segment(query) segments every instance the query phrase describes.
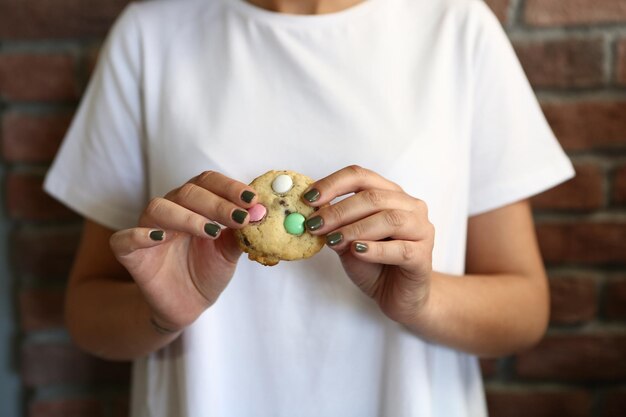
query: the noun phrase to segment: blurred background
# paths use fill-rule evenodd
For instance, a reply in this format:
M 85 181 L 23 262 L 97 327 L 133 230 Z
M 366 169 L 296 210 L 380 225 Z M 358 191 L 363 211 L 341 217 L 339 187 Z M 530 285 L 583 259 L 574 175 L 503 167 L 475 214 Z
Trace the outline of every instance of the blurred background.
M 534 349 L 514 356 L 481 362 L 491 416 L 626 417 L 626 0 L 486 0 L 507 31 L 551 125 L 576 167 L 577 178 L 533 199 L 538 236 L 549 274 L 552 293 L 551 327 L 545 339 Z M 99 47 L 112 22 L 128 1 L 124 0 L 0 0 L 0 147 L 1 151 L 0 280 L 0 417 L 127 417 L 130 365 L 100 361 L 73 348 L 63 327 L 62 308 L 64 286 L 81 227 L 79 218 L 41 192 L 42 179 L 67 128 L 97 58 Z

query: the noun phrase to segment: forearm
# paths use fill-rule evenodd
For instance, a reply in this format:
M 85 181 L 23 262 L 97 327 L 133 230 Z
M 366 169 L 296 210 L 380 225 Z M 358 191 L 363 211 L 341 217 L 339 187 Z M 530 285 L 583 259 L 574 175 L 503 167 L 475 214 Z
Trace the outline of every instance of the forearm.
M 547 326 L 549 305 L 547 285 L 544 278 L 531 277 L 503 274 L 454 276 L 433 272 L 428 300 L 425 307 L 407 326 L 425 339 L 484 357 L 507 355 L 528 347 L 537 342 L 543 335 Z
M 154 325 L 151 321 L 151 315 L 148 306 L 135 283 L 131 281 L 100 279 L 89 279 L 70 287 L 67 296 L 65 317 L 70 334 L 78 346 L 96 356 L 112 360 L 131 360 L 148 354 L 170 343 L 179 336 L 180 332 L 165 332 Z

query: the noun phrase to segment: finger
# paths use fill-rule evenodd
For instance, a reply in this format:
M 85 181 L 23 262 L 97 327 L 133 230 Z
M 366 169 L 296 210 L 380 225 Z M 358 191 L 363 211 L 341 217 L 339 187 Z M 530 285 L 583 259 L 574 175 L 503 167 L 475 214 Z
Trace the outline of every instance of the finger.
M 239 228 L 246 224 L 248 220 L 248 212 L 242 209 L 240 205 L 232 202 L 196 184 L 189 182 L 167 194 L 165 198 L 185 208 L 226 226 L 234 228 Z
M 336 250 L 341 251 L 353 241 L 362 240 L 375 241 L 389 238 L 394 239 L 415 241 L 425 239 L 429 236 L 430 228 L 426 222 L 418 218 L 414 213 L 402 210 L 393 209 L 380 212 L 351 224 L 350 224 L 330 233 L 326 236 L 327 244 L 332 248 Z
M 149 248 L 157 246 L 165 242 L 167 237 L 166 233 L 162 230 L 158 229 L 139 227 L 121 230 L 115 233 L 110 237 L 109 244 L 115 255 L 119 257 L 124 257 L 136 251 L 136 250 Z
M 317 206 L 328 203 L 337 197 L 351 193 L 355 193 L 369 188 L 402 191 L 401 187 L 370 170 L 360 167 L 356 165 L 352 165 L 342 169 L 312 184 L 303 195 L 304 200 L 313 206 Z
M 356 241 L 352 243 L 350 250 L 355 257 L 365 262 L 376 264 L 381 264 L 399 266 L 410 272 L 420 275 L 428 273 L 431 268 L 432 262 L 432 248 L 428 243 L 402 240 L 394 240 L 385 242 L 373 241 Z
M 220 235 L 221 227 L 217 224 L 206 217 L 164 198 L 156 198 L 150 201 L 139 220 L 139 224 L 143 226 L 156 227 L 166 230 L 172 230 L 186 233 L 195 236 L 215 239 Z
M 414 198 L 402 192 L 378 189 L 367 189 L 356 194 L 339 202 L 326 207 L 322 207 L 309 218 L 305 223 L 308 231 L 314 234 L 323 234 L 374 214 L 384 210 L 397 209 L 415 213 L 417 215 L 427 219 L 428 216 L 426 204 L 422 201 Z
M 250 186 L 235 180 L 215 171 L 206 171 L 201 174 L 191 179 L 189 183 L 194 184 L 211 192 L 233 203 L 245 208 L 249 208 L 255 204 L 257 200 L 257 196 L 255 190 Z

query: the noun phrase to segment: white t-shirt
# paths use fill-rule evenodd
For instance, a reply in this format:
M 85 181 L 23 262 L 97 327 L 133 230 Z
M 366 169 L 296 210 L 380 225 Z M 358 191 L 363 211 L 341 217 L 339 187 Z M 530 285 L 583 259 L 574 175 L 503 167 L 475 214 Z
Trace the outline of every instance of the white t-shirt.
M 428 204 L 430 218 L 436 229 L 433 268 L 442 272 L 463 275 L 467 218 L 527 197 L 573 176 L 573 171 L 548 126 L 500 24 L 480 0 L 369 0 L 338 13 L 310 16 L 279 14 L 255 7 L 243 0 L 165 0 L 130 5 L 114 26 L 79 111 L 45 183 L 46 190 L 85 216 L 114 229 L 133 227 L 150 197 L 161 196 L 205 170 L 216 170 L 246 183 L 269 169 L 292 169 L 318 179 L 348 164 L 358 164 L 382 174 Z M 170 346 L 133 363 L 132 417 L 215 417 L 434 416 L 443 417 L 482 416 L 486 414 L 480 374 L 476 358 L 420 339 L 382 314 L 373 301 L 360 292 L 345 275 L 335 254 L 328 247 L 311 259 L 267 268 L 242 258 L 233 279 L 218 301 Z

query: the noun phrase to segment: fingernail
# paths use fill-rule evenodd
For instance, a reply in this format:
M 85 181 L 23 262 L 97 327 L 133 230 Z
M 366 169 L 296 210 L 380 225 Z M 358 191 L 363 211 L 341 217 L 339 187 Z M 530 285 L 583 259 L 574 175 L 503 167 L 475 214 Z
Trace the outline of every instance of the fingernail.
M 303 198 L 309 202 L 314 202 L 318 200 L 320 196 L 320 191 L 314 188 L 304 193 Z
M 368 245 L 364 243 L 358 242 L 356 242 L 354 246 L 355 247 L 355 251 L 359 253 L 363 253 L 367 252 L 368 248 Z
M 236 209 L 232 214 L 231 216 L 234 221 L 240 224 L 243 224 L 248 214 L 247 212 L 242 210 Z
M 255 197 L 255 193 L 245 190 L 241 195 L 241 200 L 247 203 L 250 203 L 254 198 Z
M 316 216 L 306 220 L 306 226 L 308 230 L 313 231 L 320 229 L 323 225 L 324 223 L 323 219 L 319 216 Z
M 213 237 L 217 237 L 219 235 L 221 228 L 217 225 L 213 223 L 206 223 L 204 227 L 204 229 L 205 233 Z
M 154 241 L 162 241 L 164 237 L 164 231 L 160 230 L 154 230 L 149 233 L 149 235 L 150 239 Z
M 343 236 L 341 232 L 336 232 L 331 234 L 326 237 L 326 241 L 329 246 L 334 246 L 340 243 L 343 239 Z

